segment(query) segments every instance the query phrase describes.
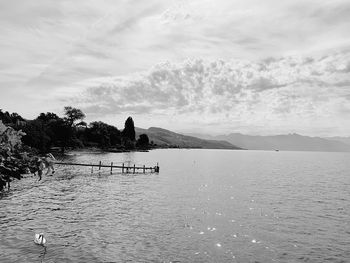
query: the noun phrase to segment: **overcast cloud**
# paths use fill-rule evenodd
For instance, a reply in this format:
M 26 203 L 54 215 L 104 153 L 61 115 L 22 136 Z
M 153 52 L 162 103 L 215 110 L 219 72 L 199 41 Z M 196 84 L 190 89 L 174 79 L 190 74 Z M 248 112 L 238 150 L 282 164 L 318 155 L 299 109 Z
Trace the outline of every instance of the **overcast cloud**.
M 72 1 L 59 0 L 7 1 L 0 0 L 0 108 L 17 112 L 31 119 L 41 112 L 52 111 L 59 112 L 67 104 L 82 108 L 91 120 L 101 119 L 113 124 L 119 124 L 129 115 L 133 116 L 138 127 L 159 126 L 176 130 L 193 131 L 200 129 L 210 132 L 240 132 L 259 134 L 270 134 L 295 132 L 311 135 L 350 135 L 350 52 L 348 48 L 350 43 L 350 2 L 345 0 L 301 1 L 216 0 L 168 1 L 161 0 L 137 1 L 94 1 L 90 0 Z

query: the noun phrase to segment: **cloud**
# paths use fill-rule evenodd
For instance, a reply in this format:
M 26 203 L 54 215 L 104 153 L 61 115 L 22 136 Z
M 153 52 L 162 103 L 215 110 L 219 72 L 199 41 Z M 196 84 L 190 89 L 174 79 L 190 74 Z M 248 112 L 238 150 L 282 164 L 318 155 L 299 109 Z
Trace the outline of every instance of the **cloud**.
M 208 0 L 178 1 L 151 0 L 146 2 L 140 1 L 113 1 L 109 0 L 99 1 L 90 0 L 82 1 L 32 1 L 24 3 L 18 0 L 9 2 L 1 1 L 0 12 L 0 44 L 3 51 L 0 58 L 5 64 L 1 72 L 5 74 L 12 68 L 21 68 L 11 79 L 12 85 L 24 85 L 32 89 L 44 90 L 49 86 L 55 88 L 71 84 L 89 78 L 129 74 L 136 71 L 144 70 L 162 61 L 180 62 L 188 58 L 202 58 L 212 60 L 229 57 L 233 58 L 254 60 L 270 56 L 274 57 L 289 54 L 301 54 L 328 49 L 348 47 L 350 40 L 347 30 L 350 25 L 348 17 L 350 8 L 347 1 L 313 1 L 260 1 L 256 0 L 244 1 L 219 0 L 214 3 Z M 40 68 L 34 65 L 46 65 Z
M 329 117 L 330 123 L 339 130 L 334 121 L 341 121 L 346 111 L 349 95 L 347 91 L 350 71 L 349 52 L 350 37 L 348 33 L 350 4 L 345 0 L 288 0 L 284 1 L 270 0 L 263 1 L 255 0 L 240 1 L 236 0 L 184 0 L 174 1 L 160 0 L 138 1 L 89 0 L 61 1 L 46 0 L 26 1 L 0 1 L 0 75 L 1 94 L 0 101 L 1 107 L 29 113 L 34 117 L 38 112 L 56 109 L 71 101 L 71 94 L 79 93 L 76 102 L 96 117 L 115 112 L 139 114 L 147 113 L 162 118 L 171 116 L 172 123 L 183 121 L 189 125 L 205 123 L 209 126 L 220 121 L 228 123 L 227 129 L 249 125 L 263 129 L 269 121 L 272 130 L 277 130 L 286 117 L 295 118 L 295 125 L 303 109 L 309 120 L 335 115 L 334 120 Z M 22 104 L 13 106 L 12 97 L 32 104 L 28 111 Z M 335 107 L 335 102 L 344 104 L 345 110 Z M 48 105 L 53 109 L 46 109 Z
M 338 53 L 322 57 L 285 57 L 277 59 L 270 59 L 253 62 L 246 60 L 187 60 L 181 63 L 172 63 L 168 62 L 159 64 L 146 71 L 119 77 L 113 77 L 93 79 L 78 84 L 85 90 L 71 101 L 78 105 L 88 114 L 93 114 L 97 117 L 112 116 L 116 114 L 127 114 L 163 116 L 171 116 L 180 123 L 183 119 L 190 124 L 194 120 L 198 118 L 197 122 L 209 124 L 222 120 L 222 129 L 232 129 L 236 124 L 250 126 L 260 125 L 266 132 L 281 129 L 281 123 L 285 123 L 284 129 L 303 129 L 302 124 L 306 125 L 311 133 L 310 123 L 316 123 L 320 126 L 338 121 L 337 130 L 340 122 L 349 122 L 346 113 L 346 109 L 350 108 L 349 73 L 345 70 L 350 60 L 350 53 Z M 340 103 L 343 107 L 339 108 Z

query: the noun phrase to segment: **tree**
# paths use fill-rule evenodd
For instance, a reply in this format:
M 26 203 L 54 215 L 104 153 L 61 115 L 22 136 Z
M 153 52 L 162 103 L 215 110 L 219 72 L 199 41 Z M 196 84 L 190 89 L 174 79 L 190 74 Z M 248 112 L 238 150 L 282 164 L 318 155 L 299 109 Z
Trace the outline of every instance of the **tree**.
M 72 141 L 73 141 L 74 136 L 72 127 L 65 121 L 63 119 L 59 118 L 56 120 L 50 121 L 47 128 L 47 132 L 51 138 L 54 145 L 62 147 L 61 148 L 63 153 L 65 147 L 70 146 Z
M 2 109 L 0 109 L 0 120 L 5 124 L 12 123 L 12 120 L 10 115 L 8 111 L 4 112 L 3 113 Z
M 105 123 L 100 121 L 98 121 L 90 123 L 89 128 L 89 140 L 91 140 L 93 142 L 98 143 L 99 147 L 106 148 L 106 147 L 110 147 L 111 143 L 110 142 L 110 137 L 108 131 L 108 124 Z
M 18 114 L 14 112 L 15 113 L 11 113 L 10 115 L 12 123 L 16 123 L 18 121 L 23 121 L 24 119 Z
M 70 106 L 66 106 L 65 108 L 64 106 L 64 111 L 66 116 L 65 120 L 71 125 L 69 126 L 73 126 L 75 121 L 79 120 L 83 120 L 85 117 L 85 115 L 80 109 L 74 108 Z
M 40 113 L 40 114 L 37 118 L 37 119 L 42 121 L 46 123 L 52 120 L 58 120 L 59 118 L 56 114 L 51 112 L 47 112 L 46 114 L 44 113 Z
M 91 142 L 98 143 L 99 146 L 103 148 L 113 147 L 121 143 L 120 137 L 120 132 L 116 127 L 112 126 L 100 121 L 96 122 L 94 122 L 90 123 L 89 128 L 86 132 L 87 134 L 87 139 Z
M 123 137 L 125 137 L 132 141 L 135 141 L 135 133 L 134 122 L 132 118 L 130 117 L 129 116 L 125 122 L 125 124 L 124 129 L 122 133 Z
M 25 127 L 23 129 L 26 134 L 23 138 L 23 142 L 27 145 L 35 148 L 43 152 L 44 152 L 48 151 L 51 145 L 51 139 L 46 132 L 45 126 L 43 122 L 40 120 L 32 120 L 34 121 L 29 121 Z
M 137 146 L 140 147 L 148 147 L 149 145 L 149 138 L 147 134 L 141 134 L 140 136 L 139 134 L 139 139 L 137 141 Z

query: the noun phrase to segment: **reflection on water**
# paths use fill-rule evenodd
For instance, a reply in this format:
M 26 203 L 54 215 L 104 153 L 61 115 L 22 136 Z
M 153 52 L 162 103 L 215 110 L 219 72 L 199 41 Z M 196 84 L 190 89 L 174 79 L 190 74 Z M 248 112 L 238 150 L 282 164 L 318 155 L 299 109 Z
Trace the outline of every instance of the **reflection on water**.
M 350 257 L 348 248 L 350 204 L 348 195 L 350 183 L 349 174 L 350 169 L 349 154 L 339 153 L 318 153 L 200 150 L 157 150 L 146 153 L 118 153 L 98 154 L 78 153 L 68 157 L 69 161 L 84 162 L 124 163 L 129 162 L 154 166 L 156 162 L 160 162 L 161 174 L 128 175 L 117 173 L 110 175 L 108 169 L 92 173 L 90 167 L 58 167 L 54 176 L 45 178 L 41 181 L 30 177 L 13 183 L 11 192 L 3 192 L 0 202 L 0 262 L 222 262 L 346 262 Z M 33 244 L 34 233 L 45 233 L 47 248 Z
M 46 246 L 43 246 L 42 253 L 41 251 L 39 258 L 41 263 L 42 262 L 46 262 L 44 261 L 47 250 Z

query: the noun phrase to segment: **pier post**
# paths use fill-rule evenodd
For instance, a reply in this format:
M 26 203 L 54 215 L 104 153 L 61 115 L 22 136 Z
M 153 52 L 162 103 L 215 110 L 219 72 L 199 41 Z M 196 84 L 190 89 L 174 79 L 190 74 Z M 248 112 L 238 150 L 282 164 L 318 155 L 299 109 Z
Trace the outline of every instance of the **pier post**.
M 93 172 L 93 166 L 91 166 L 91 175 Z M 92 164 L 91 163 L 91 165 L 92 165 Z
M 133 174 L 135 174 L 135 165 L 134 163 L 133 170 Z
M 99 165 L 99 170 L 101 170 L 101 168 L 102 162 L 100 160 Z
M 124 163 L 122 163 L 122 173 L 124 173 Z
M 145 165 L 143 165 L 143 173 L 145 173 Z
M 113 164 L 113 162 L 111 162 L 111 167 L 110 174 L 112 174 Z

